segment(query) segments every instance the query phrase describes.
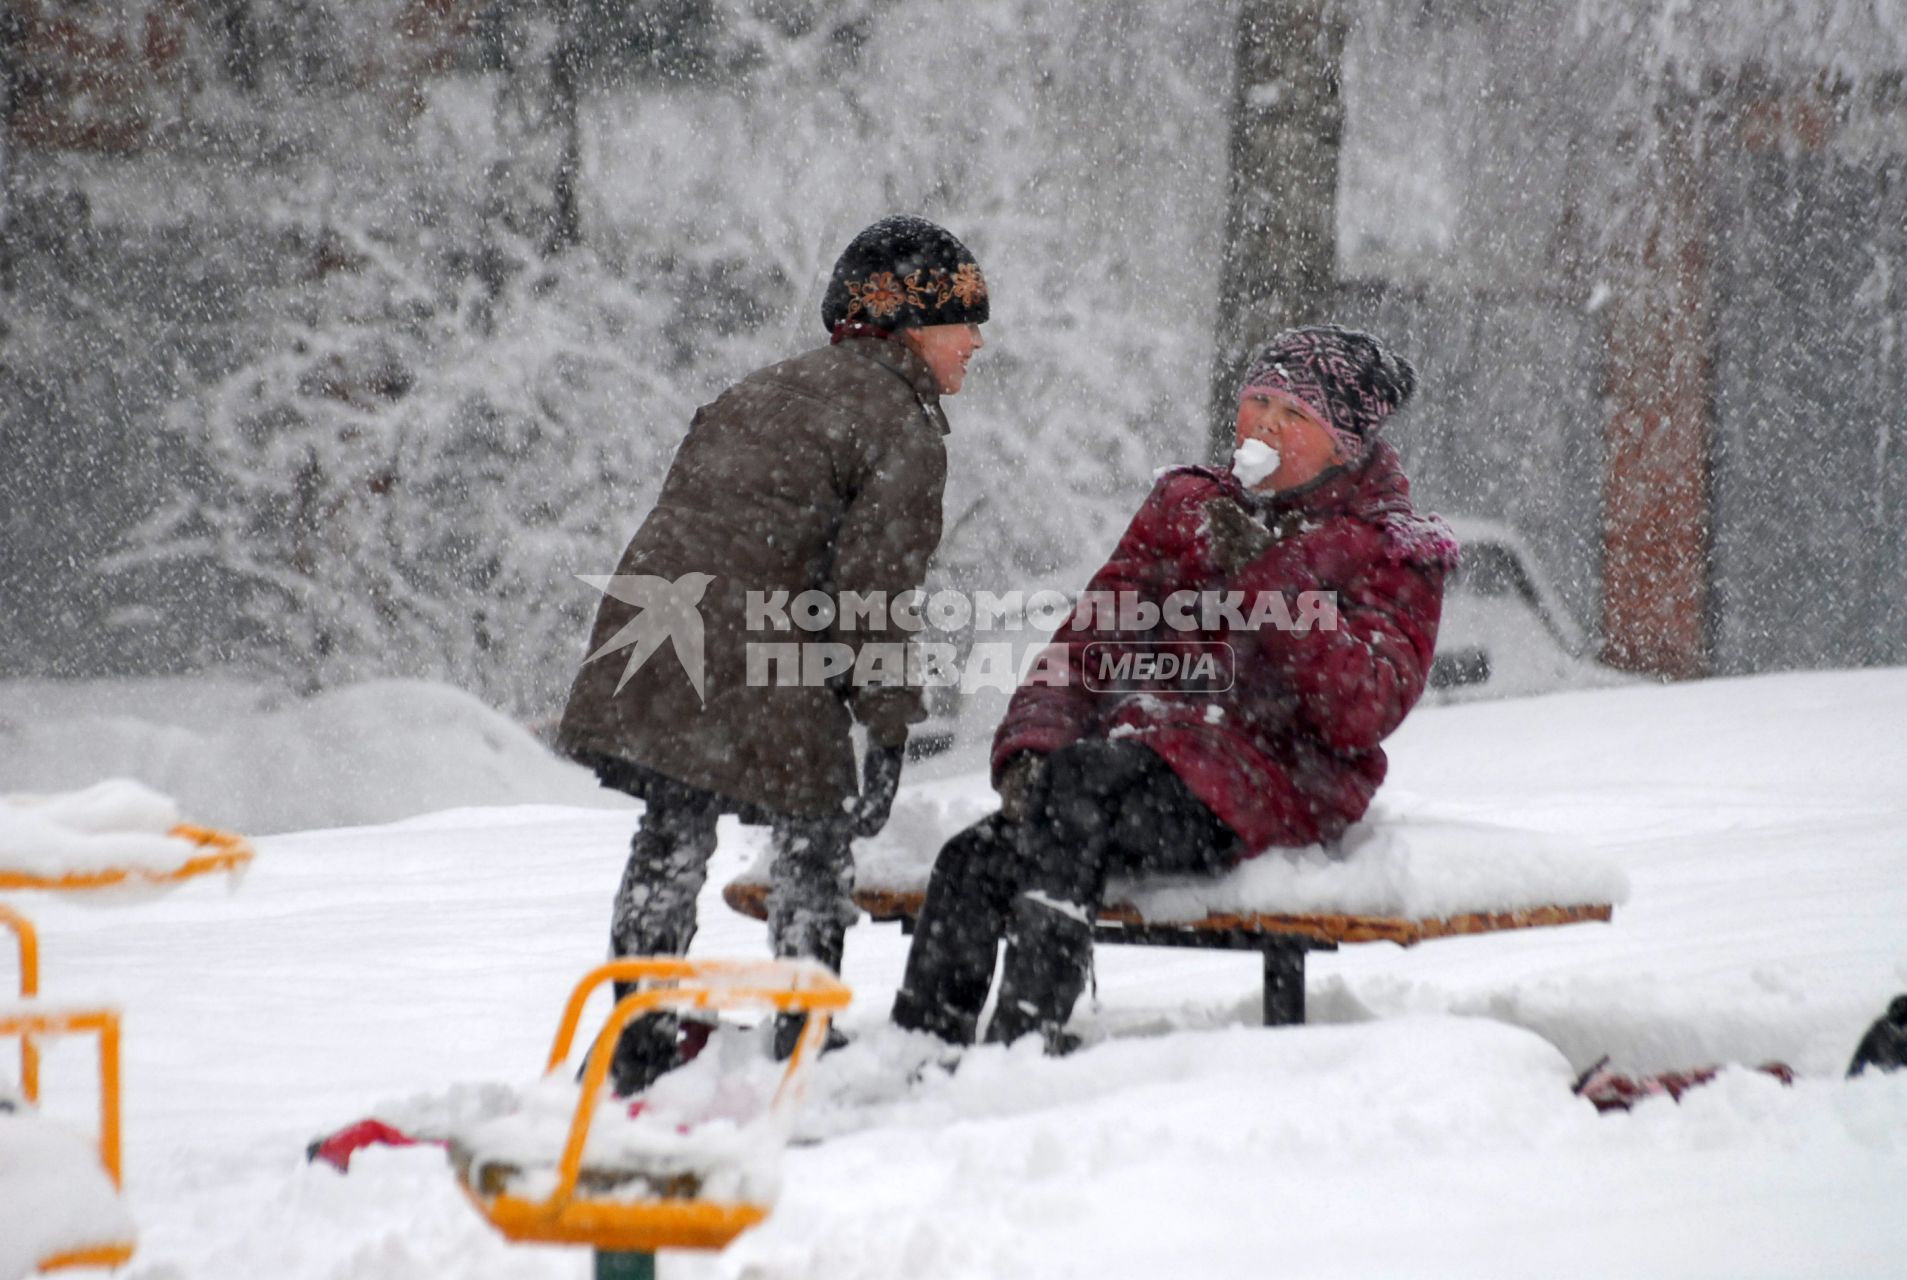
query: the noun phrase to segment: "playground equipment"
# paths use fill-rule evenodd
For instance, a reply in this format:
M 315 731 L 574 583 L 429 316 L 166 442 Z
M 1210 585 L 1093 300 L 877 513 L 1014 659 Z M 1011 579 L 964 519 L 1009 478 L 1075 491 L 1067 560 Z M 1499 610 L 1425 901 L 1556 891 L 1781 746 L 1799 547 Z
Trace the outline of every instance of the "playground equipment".
M 719 1249 L 766 1216 L 771 1206 L 746 1191 L 734 1196 L 710 1191 L 710 1180 L 678 1166 L 662 1169 L 627 1159 L 598 1164 L 591 1155 L 591 1131 L 602 1115 L 617 1116 L 615 1106 L 600 1106 L 615 1046 L 624 1028 L 637 1018 L 659 1012 L 716 1014 L 739 1010 L 807 1014 L 805 1028 L 781 1073 L 765 1122 L 777 1152 L 786 1138 L 787 1115 L 799 1096 L 803 1074 L 824 1041 L 831 1014 L 849 1004 L 853 993 L 823 967 L 808 962 L 691 960 L 679 958 L 633 958 L 609 962 L 585 974 L 571 993 L 548 1058 L 545 1081 L 564 1071 L 587 1000 L 604 982 L 634 983 L 638 989 L 617 1002 L 591 1045 L 561 1147 L 533 1164 L 485 1150 L 481 1133 L 453 1138 L 449 1152 L 461 1187 L 481 1215 L 513 1242 L 588 1245 L 597 1250 L 597 1275 L 649 1275 L 650 1255 L 664 1248 Z
M 41 1090 L 41 1061 L 38 1040 L 59 1036 L 92 1034 L 98 1040 L 99 1106 L 99 1159 L 111 1189 L 99 1195 L 116 1201 L 122 1181 L 121 1132 L 121 1025 L 118 1012 L 110 1008 L 53 1006 L 40 998 L 39 935 L 30 920 L 17 910 L 0 903 L 0 925 L 13 935 L 19 973 L 17 1002 L 0 1006 L 0 1037 L 18 1037 L 21 1095 L 29 1104 L 38 1103 Z M 123 865 L 79 859 L 60 865 L 9 866 L 6 849 L 0 849 L 0 890 L 83 892 L 133 885 L 168 887 L 202 875 L 242 871 L 255 855 L 242 837 L 197 826 L 177 825 L 162 833 L 180 843 L 181 856 L 176 863 Z M 58 1247 L 37 1259 L 36 1268 L 42 1273 L 77 1267 L 119 1267 L 131 1259 L 135 1246 L 130 1231 L 113 1230 L 73 1247 Z
M 88 891 L 134 885 L 166 888 L 207 874 L 241 872 L 255 855 L 244 837 L 190 824 L 177 824 L 164 834 L 194 850 L 176 864 L 164 866 L 93 864 L 69 867 L 58 870 L 11 868 L 4 864 L 5 851 L 0 850 L 0 890 Z

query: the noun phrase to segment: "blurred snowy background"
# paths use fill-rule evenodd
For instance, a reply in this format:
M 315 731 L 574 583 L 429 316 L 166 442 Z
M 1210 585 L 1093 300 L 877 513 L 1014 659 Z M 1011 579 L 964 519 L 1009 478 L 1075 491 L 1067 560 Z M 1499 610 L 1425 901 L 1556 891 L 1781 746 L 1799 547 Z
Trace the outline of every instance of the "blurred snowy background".
M 958 401 L 939 583 L 1001 590 L 1069 580 L 1110 545 L 1160 465 L 1207 456 L 1213 393 L 1237 347 L 1288 316 L 1374 327 L 1420 365 L 1423 390 L 1395 431 L 1426 508 L 1495 522 L 1518 537 L 1591 657 L 1672 676 L 1907 662 L 1907 7 L 1893 0 L 1535 0 L 1183 0 L 1091 6 L 1036 0 L 8 0 L 0 297 L 0 677 L 108 678 L 236 669 L 306 695 L 381 676 L 449 683 L 534 728 L 546 724 L 578 659 L 594 594 L 571 575 L 605 570 L 642 517 L 694 408 L 751 368 L 822 342 L 818 303 L 831 260 L 855 229 L 892 210 L 939 219 L 973 246 L 994 287 L 987 349 Z M 1274 229 L 1316 219 L 1323 238 L 1255 253 L 1242 214 Z
M 1901 671 L 1762 673 L 1907 662 L 1907 0 L 12 0 L 0 0 L 0 792 L 69 790 L 126 775 L 173 796 L 187 817 L 267 838 L 239 897 L 202 885 L 129 911 L 35 902 L 61 993 L 105 991 L 127 1006 L 127 1150 L 141 1277 L 580 1276 L 581 1256 L 506 1249 L 457 1197 L 435 1150 L 384 1153 L 346 1180 L 295 1160 L 307 1137 L 404 1092 L 519 1077 L 573 973 L 593 959 L 633 814 L 543 744 L 598 597 L 572 575 L 605 572 L 644 515 L 694 408 L 752 368 L 819 343 L 822 282 L 852 232 L 890 211 L 934 217 L 974 248 L 993 286 L 988 345 L 955 402 L 940 586 L 1077 588 L 1164 464 L 1208 458 L 1239 351 L 1287 321 L 1335 319 L 1376 329 L 1419 365 L 1422 390 L 1393 428 L 1423 507 L 1457 517 L 1468 547 L 1439 650 L 1466 681 L 1436 696 L 1519 694 L 1628 677 L 1757 676 L 1423 710 L 1396 735 L 1385 803 L 1415 798 L 1592 845 L 1634 883 L 1613 923 L 1316 956 L 1308 1027 L 1260 1033 L 1255 957 L 1104 948 L 1085 1052 L 1058 1062 L 992 1048 L 891 1105 L 857 1091 L 905 1075 L 878 1055 L 906 940 L 864 925 L 847 952 L 861 1046 L 823 1062 L 822 1144 L 794 1150 L 784 1211 L 727 1257 L 666 1259 L 667 1275 L 1258 1275 L 1272 1256 L 1296 1275 L 1900 1274 L 1907 1078 L 1836 1079 L 1861 1028 L 1904 983 Z M 1597 1119 L 1567 1082 L 1603 1054 L 1634 1071 L 1783 1057 L 1804 1074 L 1793 1089 L 1738 1070 L 1688 1100 Z M 941 834 L 909 819 L 943 785 L 977 812 L 992 803 L 968 738 L 908 778 L 893 833 L 925 857 Z M 756 954 L 762 931 L 717 902 L 761 837 L 725 824 L 697 953 Z M 47 1116 L 91 1124 L 91 1075 L 54 1057 Z

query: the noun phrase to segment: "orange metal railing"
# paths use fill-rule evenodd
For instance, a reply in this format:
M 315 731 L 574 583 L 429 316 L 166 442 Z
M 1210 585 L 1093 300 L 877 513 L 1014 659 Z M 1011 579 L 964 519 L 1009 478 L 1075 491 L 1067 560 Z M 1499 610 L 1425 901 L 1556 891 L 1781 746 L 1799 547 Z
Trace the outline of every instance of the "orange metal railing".
M 0 1012 L 0 1036 L 12 1035 L 20 1038 L 21 1090 L 28 1103 L 39 1101 L 41 1078 L 40 1038 L 91 1033 L 97 1036 L 100 1086 L 99 1139 L 101 1162 L 116 1187 L 122 1184 L 121 1023 L 117 1012 L 107 1009 L 44 1009 L 36 1007 L 39 990 L 39 939 L 33 924 L 21 913 L 0 903 L 0 922 L 14 935 L 18 957 L 20 1009 Z M 160 886 L 178 883 L 204 874 L 242 871 L 255 855 L 244 837 L 183 823 L 167 832 L 197 849 L 172 868 L 106 867 L 52 874 L 0 867 L 0 890 L 81 891 L 110 888 L 130 883 Z M 124 1265 L 135 1251 L 131 1241 L 113 1241 L 64 1252 L 38 1261 L 37 1269 L 43 1272 L 82 1267 L 106 1268 Z
M 189 856 L 177 866 L 160 869 L 140 867 L 105 867 L 49 874 L 0 867 L 0 890 L 84 891 L 115 887 L 131 882 L 152 885 L 169 885 L 209 873 L 241 871 L 255 855 L 248 841 L 241 836 L 182 823 L 166 833 L 196 846 L 203 851 Z
M 39 950 L 37 933 L 27 917 L 0 903 L 0 923 L 13 932 L 17 945 L 19 976 L 19 994 L 22 1000 L 33 999 L 38 993 L 39 969 Z M 39 1078 L 39 1053 L 31 1035 L 22 1035 L 20 1049 L 21 1088 L 29 1101 L 37 1098 Z
M 695 961 L 678 958 L 633 958 L 609 962 L 589 972 L 578 982 L 565 1008 L 545 1070 L 559 1071 L 568 1059 L 587 999 L 605 983 L 615 981 L 645 984 L 616 1003 L 589 1051 L 577 1105 L 559 1161 L 552 1193 L 540 1202 L 504 1194 L 487 1197 L 460 1176 L 467 1197 L 509 1240 L 529 1242 L 583 1244 L 606 1250 L 651 1252 L 661 1248 L 719 1248 L 767 1215 L 766 1205 L 692 1199 L 596 1200 L 577 1194 L 577 1184 L 590 1128 L 621 1032 L 635 1019 L 663 1009 L 694 1011 L 751 1008 L 808 1013 L 803 1032 L 789 1058 L 772 1104 L 775 1109 L 791 1104 L 798 1094 L 798 1081 L 824 1039 L 831 1014 L 851 1002 L 852 991 L 818 966 L 780 962 Z
M 121 1179 L 120 1019 L 116 1011 L 105 1009 L 67 1010 L 20 1009 L 10 1012 L 0 1012 L 0 1035 L 47 1037 L 91 1033 L 99 1036 L 99 1067 L 101 1087 L 100 1118 L 101 1161 L 117 1186 Z M 22 1085 L 27 1101 L 38 1101 L 38 1080 L 32 1086 Z

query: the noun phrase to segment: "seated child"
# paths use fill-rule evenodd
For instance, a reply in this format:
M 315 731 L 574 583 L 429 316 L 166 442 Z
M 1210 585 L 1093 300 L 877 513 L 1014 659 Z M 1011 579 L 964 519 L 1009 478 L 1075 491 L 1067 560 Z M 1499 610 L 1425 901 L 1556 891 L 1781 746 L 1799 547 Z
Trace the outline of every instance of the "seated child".
M 1088 975 L 1093 923 L 1112 873 L 1219 873 L 1268 849 L 1333 842 L 1365 812 L 1388 767 L 1380 745 L 1423 693 L 1456 544 L 1441 520 L 1415 515 L 1397 454 L 1377 433 L 1415 389 L 1414 369 L 1370 335 L 1323 325 L 1282 333 L 1257 355 L 1240 388 L 1233 468 L 1181 466 L 1163 474 L 1075 611 L 1015 694 L 993 743 L 992 766 L 1002 810 L 950 839 L 938 856 L 892 1017 L 900 1025 L 970 1044 L 991 982 L 997 943 L 1008 942 L 1001 987 L 987 1038 L 1007 1042 L 1037 1031 L 1051 1053 L 1069 1047 L 1063 1028 Z M 1135 659 L 1170 652 L 1211 657 L 1193 680 L 1173 664 Z

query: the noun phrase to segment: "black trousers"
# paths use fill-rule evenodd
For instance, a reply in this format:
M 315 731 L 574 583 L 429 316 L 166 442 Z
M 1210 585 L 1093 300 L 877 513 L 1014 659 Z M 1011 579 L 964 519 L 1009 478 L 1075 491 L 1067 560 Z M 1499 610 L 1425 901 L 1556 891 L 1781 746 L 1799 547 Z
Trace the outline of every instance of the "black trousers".
M 1096 739 L 1078 742 L 1049 755 L 1020 823 L 993 814 L 949 839 L 936 860 L 892 1016 L 898 1026 L 932 1032 L 954 1043 L 971 1043 L 990 988 L 997 948 L 1004 937 L 1007 953 L 990 1039 L 1007 1040 L 1038 1030 L 1052 1047 L 1088 977 L 1092 928 L 1110 875 L 1148 873 L 1219 874 L 1230 867 L 1241 849 L 1237 835 L 1192 794 L 1157 754 L 1133 741 Z
M 717 846 L 716 823 L 732 806 L 719 795 L 648 772 L 637 793 L 646 801 L 612 911 L 609 952 L 613 958 L 640 955 L 686 955 L 697 928 L 697 899 L 706 880 L 708 863 Z M 851 898 L 854 877 L 849 819 L 748 813 L 746 818 L 767 820 L 774 857 L 768 906 L 771 943 L 775 956 L 813 958 L 839 972 L 846 930 L 859 913 Z M 615 1063 L 616 1088 L 623 1095 L 637 1092 L 675 1063 L 676 1019 L 657 1014 L 631 1024 L 619 1043 Z M 632 993 L 634 984 L 617 983 L 617 999 Z
M 685 955 L 696 930 L 696 902 L 706 879 L 708 862 L 716 847 L 716 825 L 722 811 L 720 798 L 686 786 L 678 796 L 651 793 L 634 838 L 612 912 L 611 953 L 614 957 L 649 954 Z M 845 931 L 859 913 L 852 900 L 854 873 L 848 819 L 775 816 L 771 819 L 772 881 L 768 902 L 771 943 L 775 956 L 817 958 L 838 971 Z

